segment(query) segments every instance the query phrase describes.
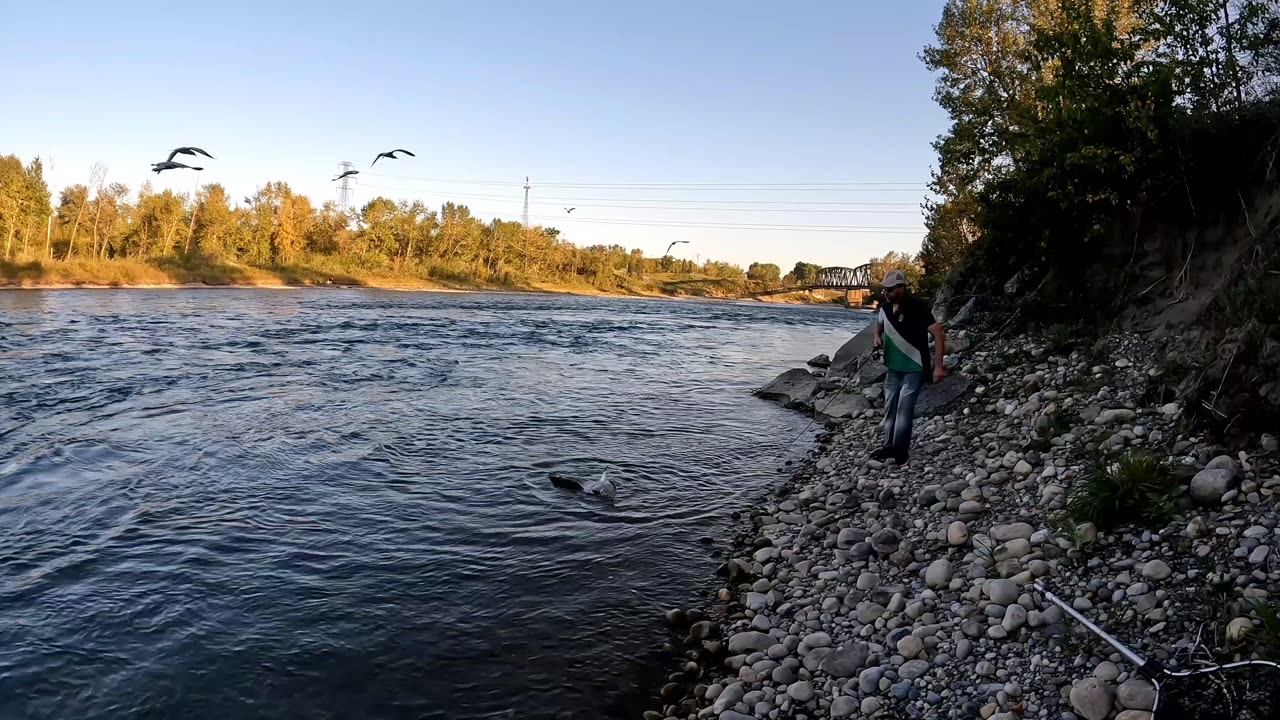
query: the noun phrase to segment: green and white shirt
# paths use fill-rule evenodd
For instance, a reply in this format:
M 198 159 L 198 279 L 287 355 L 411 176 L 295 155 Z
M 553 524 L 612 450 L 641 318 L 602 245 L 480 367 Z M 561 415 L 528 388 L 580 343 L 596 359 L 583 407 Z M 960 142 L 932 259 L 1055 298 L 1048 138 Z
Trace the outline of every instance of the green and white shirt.
M 878 319 L 883 326 L 884 361 L 887 369 L 903 372 L 925 372 L 931 370 L 931 359 L 928 342 L 928 329 L 935 321 L 927 305 L 920 299 L 909 296 L 896 307 L 886 301 L 879 304 Z

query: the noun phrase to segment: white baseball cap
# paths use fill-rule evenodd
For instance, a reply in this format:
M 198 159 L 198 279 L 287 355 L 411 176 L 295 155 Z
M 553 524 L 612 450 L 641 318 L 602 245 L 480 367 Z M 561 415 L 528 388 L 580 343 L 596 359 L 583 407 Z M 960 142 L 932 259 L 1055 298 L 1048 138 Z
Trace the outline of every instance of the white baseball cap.
M 899 270 L 891 270 L 886 273 L 882 282 L 882 287 L 889 288 L 899 285 L 904 285 L 907 283 L 906 274 Z

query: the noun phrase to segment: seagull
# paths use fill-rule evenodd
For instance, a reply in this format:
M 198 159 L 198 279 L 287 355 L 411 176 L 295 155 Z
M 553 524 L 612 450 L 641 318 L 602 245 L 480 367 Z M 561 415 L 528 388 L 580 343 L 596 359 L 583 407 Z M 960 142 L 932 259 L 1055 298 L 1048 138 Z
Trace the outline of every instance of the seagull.
M 567 207 L 569 208 L 564 208 L 567 214 L 571 213 L 577 208 L 575 207 Z
M 172 162 L 174 157 L 179 154 L 196 156 L 198 155 L 202 155 L 211 159 L 215 159 L 211 155 L 204 150 L 200 148 L 189 146 L 185 146 L 174 149 L 168 156 L 167 161 Z
M 394 153 L 403 153 L 412 157 L 417 157 L 414 153 L 404 149 L 396 149 L 394 150 L 380 153 L 376 155 L 371 167 L 381 158 L 398 159 Z
M 668 247 L 664 255 L 669 255 L 671 250 L 674 245 L 679 244 L 688 244 L 690 241 L 673 241 Z
M 190 166 L 182 163 L 170 161 L 166 161 L 158 163 L 153 163 L 152 168 L 153 172 L 159 173 L 165 170 L 178 169 L 191 169 L 197 171 L 202 171 L 204 168 Z
M 353 170 L 348 170 L 333 179 L 335 181 L 351 176 L 356 175 L 360 171 L 352 169 Z

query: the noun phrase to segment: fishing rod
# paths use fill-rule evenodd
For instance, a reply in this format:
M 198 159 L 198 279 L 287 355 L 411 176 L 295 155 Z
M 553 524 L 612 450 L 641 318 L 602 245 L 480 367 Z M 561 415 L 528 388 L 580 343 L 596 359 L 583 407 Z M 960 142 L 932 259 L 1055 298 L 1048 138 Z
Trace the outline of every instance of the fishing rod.
M 774 459 L 781 458 L 793 444 L 806 434 L 817 420 L 818 416 L 834 403 L 859 376 L 862 369 L 871 359 L 878 357 L 880 348 L 873 347 L 859 357 L 856 367 L 839 389 L 830 397 L 820 410 L 815 404 L 813 411 L 813 415 L 802 431 L 790 440 L 779 452 Z

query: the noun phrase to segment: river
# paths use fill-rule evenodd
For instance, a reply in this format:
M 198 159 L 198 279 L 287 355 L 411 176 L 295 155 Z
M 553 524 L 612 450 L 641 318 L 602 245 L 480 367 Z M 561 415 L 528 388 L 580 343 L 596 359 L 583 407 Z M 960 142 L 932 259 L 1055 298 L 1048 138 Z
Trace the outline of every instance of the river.
M 636 718 L 663 679 L 661 606 L 692 604 L 719 562 L 698 539 L 729 533 L 729 514 L 780 483 L 779 450 L 806 427 L 804 417 L 751 397 L 748 390 L 821 350 L 831 352 L 868 318 L 841 308 L 524 295 L 207 289 L 0 292 L 0 718 Z M 620 487 L 615 501 L 575 496 L 548 483 L 551 470 L 596 477 L 607 468 Z

